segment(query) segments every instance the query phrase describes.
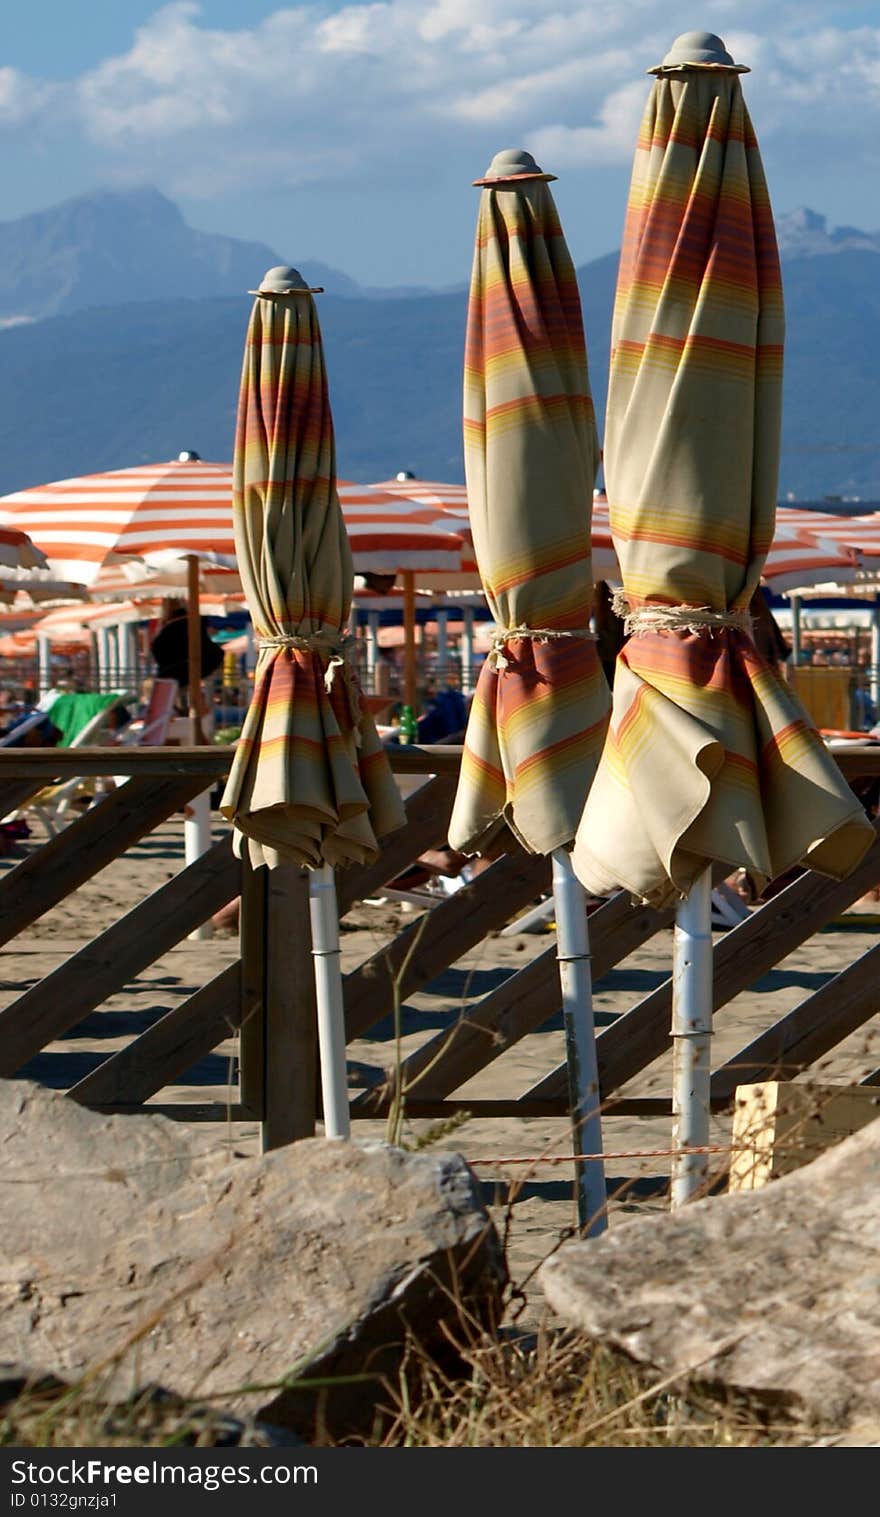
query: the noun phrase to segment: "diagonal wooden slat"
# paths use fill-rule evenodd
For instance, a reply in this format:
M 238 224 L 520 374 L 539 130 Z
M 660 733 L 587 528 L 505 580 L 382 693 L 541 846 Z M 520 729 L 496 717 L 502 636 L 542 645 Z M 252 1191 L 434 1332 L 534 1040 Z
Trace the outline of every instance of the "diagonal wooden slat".
M 880 880 L 880 820 L 874 824 L 878 837 L 861 864 L 841 882 L 808 870 L 725 935 L 714 953 L 713 1010 L 718 1010 L 840 913 Z M 672 997 L 671 977 L 597 1037 L 597 1053 L 602 1094 L 605 1098 L 669 1049 Z M 565 1093 L 566 1067 L 560 1066 L 526 1093 L 531 1098 L 550 1099 Z
M 420 1047 L 402 1063 L 403 1088 L 414 1091 L 417 1099 L 435 1101 L 455 1090 L 561 1008 L 561 996 L 555 943 L 446 1029 Z M 593 973 L 596 982 L 635 948 L 673 921 L 672 911 L 658 912 L 644 906 L 633 907 L 626 892 L 619 892 L 590 916 L 590 937 Z M 385 1084 L 371 1088 L 353 1103 L 359 1109 L 378 1109 L 390 1098 L 389 1086 Z M 567 1090 L 552 1099 L 567 1101 Z
M 128 781 L 9 872 L 0 885 L 0 945 L 10 940 L 179 809 L 206 787 L 203 773 L 165 779 L 139 778 Z
M 67 1093 L 85 1105 L 136 1105 L 143 1102 L 184 1073 L 236 1030 L 242 1018 L 241 965 L 239 961 L 228 966 L 210 981 L 108 1059 Z
M 0 1077 L 12 1075 L 54 1039 L 61 1036 L 234 897 L 238 888 L 240 868 L 228 836 L 172 879 L 0 1012 Z
M 771 1079 L 788 1080 L 812 1064 L 880 1011 L 880 948 L 880 944 L 863 955 L 744 1047 L 712 1075 L 711 1092 L 713 1103 L 732 1099 L 737 1085 Z
M 13 779 L 9 778 L 0 783 L 0 819 L 5 818 L 22 807 L 43 788 L 40 782 L 34 779 L 20 778 Z
M 474 880 L 433 907 L 345 979 L 344 994 L 347 1039 L 359 1037 L 393 1008 L 393 976 L 399 977 L 398 993 L 403 997 L 426 984 L 440 972 L 532 900 L 550 881 L 550 863 L 546 858 L 518 852 L 500 858 Z
M 456 788 L 455 777 L 443 776 L 429 781 L 413 793 L 406 801 L 407 825 L 399 831 L 390 835 L 383 843 L 379 857 L 372 865 L 337 871 L 337 895 L 340 918 L 358 901 L 362 900 L 414 863 L 420 853 L 445 841 Z

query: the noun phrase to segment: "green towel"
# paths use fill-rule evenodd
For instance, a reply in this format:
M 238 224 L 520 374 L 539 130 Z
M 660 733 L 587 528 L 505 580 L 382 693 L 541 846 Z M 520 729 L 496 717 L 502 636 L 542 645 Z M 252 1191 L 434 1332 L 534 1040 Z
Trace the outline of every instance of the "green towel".
M 68 748 L 74 740 L 92 718 L 119 700 L 119 693 L 101 694 L 90 692 L 66 692 L 57 696 L 47 714 L 52 724 L 61 734 L 57 747 Z

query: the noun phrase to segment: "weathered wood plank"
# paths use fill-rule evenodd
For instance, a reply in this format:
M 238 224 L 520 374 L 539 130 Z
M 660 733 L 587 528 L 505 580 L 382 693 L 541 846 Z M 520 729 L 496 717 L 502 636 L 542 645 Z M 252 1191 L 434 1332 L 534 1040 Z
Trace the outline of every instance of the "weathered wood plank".
M 265 1033 L 266 1045 L 263 1144 L 265 1151 L 314 1134 L 317 1110 L 317 1016 L 311 943 L 307 875 L 292 865 L 284 864 L 268 872 L 266 921 Z
M 406 803 L 407 825 L 384 840 L 378 859 L 371 865 L 337 871 L 337 895 L 340 918 L 358 901 L 362 900 L 407 868 L 425 850 L 445 841 L 456 785 L 454 777 L 444 776 L 435 779 L 422 786 L 408 798 Z
M 714 952 L 713 1011 L 717 1011 L 840 913 L 880 880 L 880 836 L 856 870 L 840 882 L 808 870 L 725 935 Z M 597 1054 L 601 1089 L 604 1098 L 669 1050 L 673 979 L 669 979 L 597 1036 Z M 565 1067 L 561 1066 L 528 1093 L 547 1099 L 562 1094 L 566 1081 Z M 874 831 L 880 834 L 880 821 L 876 822 Z
M 744 1047 L 713 1074 L 711 1084 L 712 1099 L 716 1103 L 733 1099 L 737 1086 L 773 1080 L 790 1080 L 828 1052 L 880 1011 L 880 945 L 876 945 Z
M 68 1093 L 84 1105 L 119 1104 L 137 1106 L 182 1075 L 235 1031 L 240 1023 L 243 1007 L 240 961 L 228 966 L 204 986 L 134 1039 L 74 1086 Z
M 254 870 L 246 856 L 242 858 L 240 920 L 242 1022 L 240 1036 L 240 1095 L 242 1106 L 261 1121 L 265 1110 L 265 977 L 267 869 Z
M 397 975 L 402 998 L 428 983 L 441 971 L 520 910 L 549 884 L 551 866 L 547 858 L 519 853 L 500 858 L 474 880 L 430 909 L 345 979 L 344 994 L 347 1040 L 360 1036 L 393 1008 L 393 979 Z
M 463 748 L 459 745 L 448 745 L 438 744 L 425 746 L 388 744 L 387 751 L 391 768 L 394 773 L 417 773 L 458 775 Z
M 426 1042 L 402 1063 L 402 1077 L 406 1091 L 415 1088 L 418 1100 L 435 1100 L 447 1096 L 560 1009 L 561 997 L 555 943 L 458 1019 L 456 1023 Z M 598 981 L 617 963 L 672 920 L 673 912 L 658 913 L 645 906 L 633 907 L 626 893 L 620 891 L 590 916 L 590 940 L 594 981 Z M 371 1109 L 390 1096 L 388 1086 L 377 1086 L 358 1097 L 352 1109 Z M 553 1093 L 551 1100 L 567 1103 L 567 1088 Z M 528 1090 L 521 1100 L 534 1100 L 534 1092 Z M 407 1095 L 407 1111 L 412 1107 Z
M 863 1087 L 769 1080 L 737 1086 L 731 1137 L 731 1154 L 728 1188 L 732 1191 L 756 1189 L 804 1165 L 880 1116 L 880 1095 Z
M 0 749 L 0 782 L 13 778 L 33 778 L 46 785 L 80 776 L 98 776 L 115 775 L 177 777 L 199 774 L 202 781 L 199 789 L 227 774 L 232 762 L 232 748 L 224 745 L 213 745 L 197 748 L 167 746 L 127 748 L 122 746 L 104 745 L 72 749 L 48 748 L 16 749 Z
M 0 1076 L 11 1076 L 54 1039 L 61 1036 L 234 897 L 238 888 L 239 868 L 228 837 L 217 844 L 22 995 L 0 1012 Z
M 89 810 L 57 836 L 16 865 L 0 883 L 0 943 L 5 943 L 32 923 L 204 789 L 204 775 L 162 779 L 150 778 L 132 779 Z

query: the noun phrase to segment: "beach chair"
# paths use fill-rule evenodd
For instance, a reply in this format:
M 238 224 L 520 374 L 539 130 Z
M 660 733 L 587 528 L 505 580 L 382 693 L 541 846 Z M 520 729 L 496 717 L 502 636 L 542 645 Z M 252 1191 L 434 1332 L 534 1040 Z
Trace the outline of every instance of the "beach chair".
M 69 780 L 43 789 L 24 806 L 4 820 L 33 813 L 40 821 L 50 838 L 56 836 L 61 826 L 72 819 L 73 802 L 81 795 L 86 782 L 83 777 L 78 776 Z M 63 746 L 67 751 L 87 746 L 94 741 L 105 726 L 111 712 L 129 698 L 126 692 L 117 692 L 86 720 L 82 726 Z M 91 802 L 101 797 L 97 794 L 91 798 Z
M 161 746 L 165 744 L 175 710 L 179 687 L 176 680 L 165 678 L 156 678 L 153 682 L 148 701 L 143 715 L 132 720 L 119 735 L 118 746 Z

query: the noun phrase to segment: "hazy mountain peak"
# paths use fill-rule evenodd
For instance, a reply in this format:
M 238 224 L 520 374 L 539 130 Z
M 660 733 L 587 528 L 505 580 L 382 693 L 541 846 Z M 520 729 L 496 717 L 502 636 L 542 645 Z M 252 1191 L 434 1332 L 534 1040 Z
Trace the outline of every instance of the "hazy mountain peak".
M 807 207 L 800 207 L 776 219 L 776 230 L 781 254 L 791 257 L 810 257 L 854 250 L 880 251 L 880 233 L 871 233 L 847 226 L 830 227 L 825 216 Z
M 264 244 L 201 231 L 188 226 L 177 205 L 153 186 L 138 186 L 120 189 L 99 188 L 42 211 L 0 224 L 0 323 L 72 312 L 90 306 L 105 306 L 145 300 L 244 295 L 268 268 L 291 260 Z M 294 257 L 304 276 L 335 294 L 354 295 L 360 292 L 353 280 L 326 265 Z

